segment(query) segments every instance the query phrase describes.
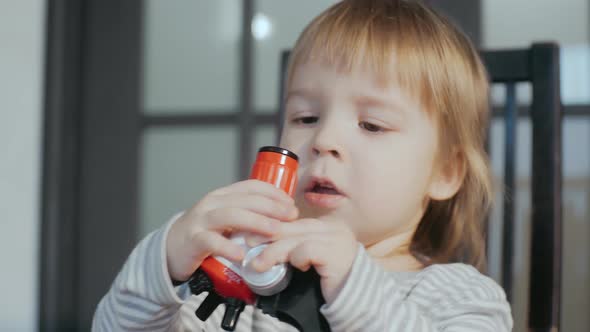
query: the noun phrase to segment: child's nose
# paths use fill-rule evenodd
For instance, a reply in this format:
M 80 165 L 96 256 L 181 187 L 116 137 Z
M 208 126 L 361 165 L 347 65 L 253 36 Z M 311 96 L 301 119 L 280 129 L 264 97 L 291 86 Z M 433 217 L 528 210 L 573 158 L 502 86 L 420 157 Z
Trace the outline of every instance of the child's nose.
M 325 150 L 314 148 L 313 147 L 313 151 L 312 151 L 315 156 L 319 156 L 323 154 L 330 154 L 334 157 L 336 158 L 340 158 L 340 153 L 336 150 Z M 324 152 L 325 151 L 327 152 Z
M 330 155 L 334 157 L 339 159 L 342 157 L 343 149 L 342 145 L 335 128 L 333 128 L 325 124 L 318 128 L 311 147 L 313 155 L 316 156 Z

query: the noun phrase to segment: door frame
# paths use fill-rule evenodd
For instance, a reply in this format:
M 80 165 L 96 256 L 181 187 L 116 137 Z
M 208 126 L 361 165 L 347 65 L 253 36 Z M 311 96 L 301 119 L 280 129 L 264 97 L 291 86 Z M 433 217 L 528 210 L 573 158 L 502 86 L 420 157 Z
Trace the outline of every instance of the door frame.
M 46 77 L 44 92 L 44 108 L 41 230 L 38 327 L 40 331 L 89 330 L 97 299 L 103 296 L 134 244 L 137 225 L 137 185 L 139 110 L 141 75 L 140 70 L 141 58 L 142 0 L 119 1 L 115 0 L 48 0 L 47 12 Z

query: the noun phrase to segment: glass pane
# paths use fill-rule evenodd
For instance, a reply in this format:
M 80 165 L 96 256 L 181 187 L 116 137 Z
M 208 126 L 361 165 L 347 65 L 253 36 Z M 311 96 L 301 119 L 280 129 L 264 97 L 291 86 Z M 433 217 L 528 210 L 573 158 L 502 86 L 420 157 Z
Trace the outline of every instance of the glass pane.
M 211 190 L 230 184 L 237 180 L 237 132 L 235 127 L 210 127 L 208 128 L 159 128 L 147 130 L 143 136 L 142 149 L 142 162 L 143 168 L 141 178 L 140 224 L 138 237 L 143 238 L 146 234 L 162 225 L 174 214 L 185 209 L 189 208 Z
M 236 111 L 239 95 L 239 64 L 241 28 L 241 2 L 233 0 L 199 1 L 177 0 L 147 0 L 145 4 L 144 75 L 144 112 L 151 114 L 172 113 L 226 112 Z
M 255 43 L 255 92 L 254 101 L 255 109 L 259 112 L 272 112 L 276 111 L 278 100 L 280 57 L 283 50 L 292 48 L 299 34 L 308 23 L 323 10 L 338 0 L 308 0 L 292 1 L 256 0 L 256 6 L 257 12 L 252 23 L 252 27 Z
M 255 132 L 253 148 L 254 150 L 252 156 L 252 160 L 254 160 L 254 157 L 260 147 L 270 145 L 277 145 L 277 136 L 275 126 L 258 126 Z
M 560 52 L 560 72 L 562 100 L 563 104 L 583 104 L 590 105 L 590 43 L 583 45 L 566 45 L 561 47 Z
M 530 105 L 532 100 L 532 84 L 529 82 L 518 82 L 515 89 L 517 105 L 523 106 L 526 105 Z M 504 109 L 506 102 L 506 84 L 492 84 L 490 91 L 490 97 L 492 105 Z

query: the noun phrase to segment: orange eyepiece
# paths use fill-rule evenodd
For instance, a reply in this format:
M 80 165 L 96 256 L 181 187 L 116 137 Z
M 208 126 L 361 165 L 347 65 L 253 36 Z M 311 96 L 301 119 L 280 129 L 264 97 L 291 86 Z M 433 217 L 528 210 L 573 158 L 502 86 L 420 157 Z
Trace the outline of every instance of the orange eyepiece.
M 270 146 L 260 148 L 251 172 L 250 179 L 256 179 L 273 184 L 277 188 L 281 189 L 293 197 L 297 182 L 298 157 L 290 151 L 282 148 Z

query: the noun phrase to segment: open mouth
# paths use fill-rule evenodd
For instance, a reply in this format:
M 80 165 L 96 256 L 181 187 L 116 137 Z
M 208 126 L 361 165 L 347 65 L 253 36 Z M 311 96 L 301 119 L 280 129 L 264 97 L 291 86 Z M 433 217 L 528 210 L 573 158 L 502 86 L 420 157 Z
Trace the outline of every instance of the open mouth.
M 313 206 L 331 209 L 336 208 L 340 204 L 345 196 L 329 179 L 313 178 L 305 189 L 304 197 L 307 203 Z
M 334 195 L 342 195 L 342 194 L 335 185 L 328 180 L 322 179 L 313 179 L 307 187 L 305 192 L 309 192 L 321 194 Z

